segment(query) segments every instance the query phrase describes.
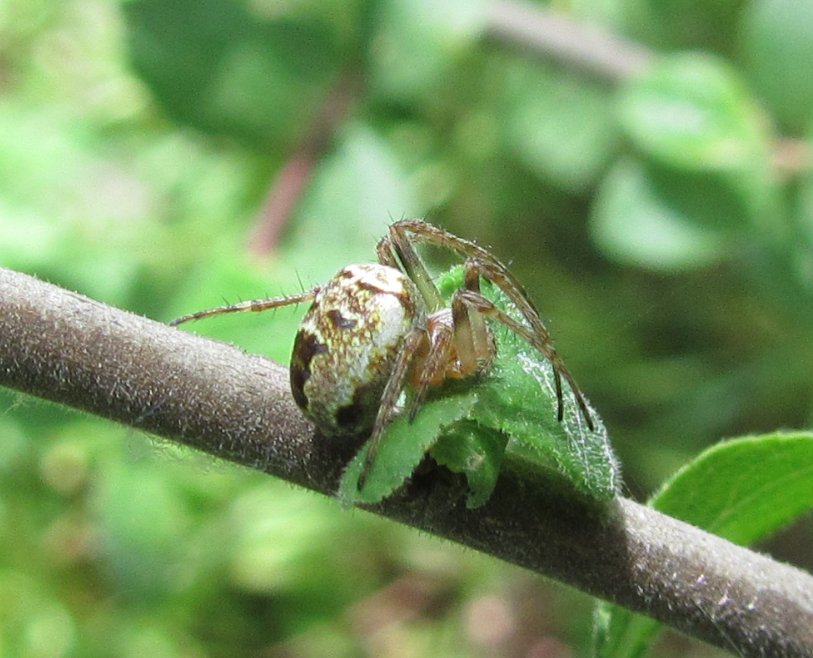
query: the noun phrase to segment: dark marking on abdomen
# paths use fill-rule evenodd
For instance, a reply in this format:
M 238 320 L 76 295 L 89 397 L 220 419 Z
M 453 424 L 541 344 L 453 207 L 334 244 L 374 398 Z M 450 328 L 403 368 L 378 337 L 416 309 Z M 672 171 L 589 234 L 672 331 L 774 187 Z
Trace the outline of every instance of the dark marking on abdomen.
M 338 309 L 332 309 L 326 312 L 326 315 L 336 329 L 349 330 L 355 328 L 358 323 L 356 320 L 346 317 Z
M 315 355 L 327 353 L 329 349 L 326 345 L 320 342 L 314 334 L 300 329 L 296 336 L 292 355 L 290 371 L 290 381 L 292 393 L 296 402 L 301 409 L 306 410 L 308 406 L 308 399 L 304 392 L 304 385 L 311 375 L 310 364 Z

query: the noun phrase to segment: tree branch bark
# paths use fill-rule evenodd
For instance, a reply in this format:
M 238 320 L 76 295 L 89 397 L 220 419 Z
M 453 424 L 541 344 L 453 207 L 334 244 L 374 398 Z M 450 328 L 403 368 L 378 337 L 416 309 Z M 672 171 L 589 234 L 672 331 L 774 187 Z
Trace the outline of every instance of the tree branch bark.
M 510 47 L 521 48 L 544 58 L 561 62 L 603 81 L 621 82 L 643 72 L 652 62 L 654 54 L 644 46 L 613 33 L 598 25 L 589 25 L 573 20 L 565 14 L 551 10 L 539 5 L 515 0 L 502 0 L 492 3 L 486 26 L 486 35 L 496 42 Z
M 813 575 L 755 553 L 623 498 L 602 510 L 583 505 L 515 466 L 504 470 L 490 502 L 475 511 L 466 509 L 456 489 L 438 478 L 430 478 L 375 507 L 371 511 L 474 548 L 660 620 L 688 634 L 744 656 L 813 657 Z M 0 384 L 82 409 L 282 478 L 327 495 L 334 493 L 343 467 L 355 448 L 319 436 L 301 415 L 289 393 L 286 369 L 265 359 L 96 302 L 25 275 L 0 269 Z

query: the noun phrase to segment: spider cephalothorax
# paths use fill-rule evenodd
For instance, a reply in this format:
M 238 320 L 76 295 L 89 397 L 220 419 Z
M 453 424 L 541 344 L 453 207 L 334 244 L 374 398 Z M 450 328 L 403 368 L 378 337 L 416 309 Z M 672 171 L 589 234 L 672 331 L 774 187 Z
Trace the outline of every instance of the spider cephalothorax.
M 404 389 L 410 389 L 406 412 L 413 419 L 429 389 L 451 379 L 466 378 L 485 371 L 494 359 L 496 345 L 486 319 L 501 323 L 529 343 L 552 363 L 557 401 L 557 419 L 562 421 L 564 410 L 562 379 L 567 381 L 590 431 L 594 425 L 585 400 L 552 344 L 550 335 L 526 291 L 498 259 L 482 247 L 423 221 L 414 219 L 395 222 L 376 248 L 379 263 L 346 266 L 327 283 L 296 295 L 258 300 L 201 311 L 175 320 L 172 325 L 221 313 L 257 311 L 312 301 L 295 339 L 290 371 L 292 392 L 299 406 L 325 434 L 370 434 L 367 466 L 372 462 L 381 433 L 397 409 Z M 464 286 L 454 291 L 449 302 L 445 301 L 413 246 L 418 242 L 450 249 L 464 260 Z M 480 293 L 480 279 L 491 281 L 508 299 L 519 317 L 511 315 Z

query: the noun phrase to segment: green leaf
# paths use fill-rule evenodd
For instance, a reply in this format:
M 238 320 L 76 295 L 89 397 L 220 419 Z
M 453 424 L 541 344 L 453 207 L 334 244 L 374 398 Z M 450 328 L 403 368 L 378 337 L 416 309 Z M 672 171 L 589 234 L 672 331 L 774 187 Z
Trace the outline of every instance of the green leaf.
M 607 256 L 618 261 L 658 271 L 679 271 L 703 266 L 713 262 L 725 254 L 728 245 L 726 233 L 717 228 L 695 222 L 690 211 L 680 205 L 682 199 L 680 188 L 670 195 L 668 188 L 664 190 L 641 163 L 633 160 L 622 160 L 615 166 L 602 183 L 593 208 L 590 227 L 593 239 Z
M 379 449 L 366 477 L 363 488 L 359 491 L 358 484 L 368 449 L 366 444 L 349 464 L 342 477 L 337 495 L 347 505 L 362 503 L 372 504 L 380 501 L 393 493 L 410 477 L 429 449 L 434 445 L 445 428 L 469 415 L 477 400 L 477 393 L 472 389 L 468 389 L 460 394 L 447 396 L 423 404 L 415 420 L 411 424 L 405 415 L 398 416 L 387 428 L 380 442 Z
M 471 509 L 477 508 L 486 502 L 493 491 L 497 481 L 508 437 L 504 433 L 463 420 L 457 423 L 441 436 L 438 442 L 431 451 L 433 459 L 454 472 L 465 474 L 468 482 L 469 492 L 467 499 L 467 507 Z
M 775 433 L 723 442 L 708 449 L 676 473 L 648 503 L 656 509 L 740 544 L 750 544 L 765 538 L 813 509 L 813 433 Z M 643 654 L 660 625 L 655 621 L 602 602 L 596 614 L 596 655 L 602 658 L 634 658 Z
M 750 79 L 759 95 L 769 103 L 773 112 L 783 124 L 793 132 L 800 133 L 806 129 L 813 110 L 813 77 L 810 73 L 813 60 L 813 3 L 797 0 L 756 0 L 746 4 L 742 22 L 740 48 L 747 67 Z
M 429 94 L 437 84 L 448 84 L 450 70 L 462 55 L 475 44 L 487 18 L 488 3 L 483 0 L 449 0 L 441 3 L 430 0 L 386 0 L 380 4 L 378 28 L 373 40 L 374 47 L 370 49 L 372 59 L 370 63 L 372 85 L 377 90 L 389 96 L 403 100 L 409 100 Z
M 665 59 L 624 89 L 619 104 L 621 122 L 629 137 L 640 150 L 666 165 L 691 171 L 738 170 L 747 169 L 762 161 L 767 153 L 768 145 L 764 118 L 735 72 L 721 62 L 707 56 L 693 55 L 680 55 Z
M 166 109 L 176 120 L 202 129 L 232 136 L 264 151 L 292 143 L 307 129 L 330 85 L 338 77 L 342 62 L 336 43 L 336 36 L 318 20 L 284 10 L 270 21 L 243 2 L 214 0 L 140 0 L 123 4 L 123 10 L 128 24 L 130 53 L 134 66 Z
M 770 169 L 769 158 L 772 138 L 764 115 L 733 70 L 713 58 L 697 55 L 679 55 L 664 59 L 626 87 L 620 96 L 619 112 L 622 125 L 644 163 L 630 183 L 610 177 L 605 185 L 609 193 L 603 200 L 610 209 L 599 206 L 608 244 L 620 246 L 619 253 L 627 253 L 658 269 L 678 269 L 714 260 L 716 237 L 743 238 L 732 234 L 756 230 L 772 236 L 787 228 L 781 216 L 781 192 Z M 672 214 L 670 231 L 657 216 L 661 232 L 669 241 L 666 258 L 656 250 L 634 248 L 648 240 L 653 221 L 646 218 L 653 208 Z M 701 230 L 707 228 L 728 232 L 720 237 Z
M 607 90 L 596 85 L 590 85 L 581 77 L 555 70 L 545 70 L 536 63 L 516 62 L 507 71 L 501 121 L 509 149 L 538 175 L 572 191 L 581 191 L 593 184 L 600 171 L 606 166 L 618 143 L 618 130 Z
M 497 345 L 497 353 L 488 375 L 477 385 L 479 400 L 471 415 L 480 425 L 507 434 L 510 440 L 508 449 L 540 465 L 558 470 L 580 491 L 597 500 L 610 500 L 617 494 L 620 484 L 620 473 L 604 424 L 596 412 L 590 407 L 594 430 L 589 430 L 576 402 L 573 392 L 563 383 L 564 417 L 561 423 L 557 419 L 558 406 L 552 365 L 518 335 L 498 323 L 491 323 Z M 435 282 L 446 297 L 463 285 L 463 268 L 457 266 L 443 275 Z M 516 317 L 517 313 L 510 301 L 494 286 L 483 280 L 482 292 L 510 315 Z
M 786 230 L 785 221 L 780 215 L 781 193 L 770 167 L 770 155 L 773 138 L 764 115 L 734 71 L 715 59 L 698 55 L 680 55 L 666 59 L 629 85 L 621 95 L 619 105 L 621 124 L 645 161 L 647 172 L 664 202 L 683 213 L 689 222 L 702 226 L 741 232 L 755 228 L 770 233 Z
M 655 508 L 740 544 L 747 545 L 764 538 L 813 508 L 813 433 L 776 433 L 727 441 L 709 448 L 667 481 L 649 503 Z
M 489 376 L 480 388 L 481 403 L 474 408 L 472 418 L 482 425 L 504 432 L 512 439 L 511 448 L 525 457 L 562 473 L 578 490 L 597 500 L 610 500 L 617 494 L 620 484 L 618 465 L 609 442 L 606 428 L 595 410 L 590 409 L 595 430 L 589 430 L 576 402 L 573 392 L 564 384 L 564 419 L 558 423 L 554 377 L 552 365 L 514 333 L 500 326 L 494 326 L 498 347 L 498 354 Z

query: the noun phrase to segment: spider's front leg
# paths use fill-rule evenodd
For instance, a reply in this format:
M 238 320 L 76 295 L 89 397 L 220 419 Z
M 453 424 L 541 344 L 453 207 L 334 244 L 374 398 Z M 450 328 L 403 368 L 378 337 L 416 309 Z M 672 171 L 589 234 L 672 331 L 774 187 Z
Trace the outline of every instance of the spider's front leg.
M 425 329 L 420 326 L 414 326 L 404 338 L 401 348 L 383 392 L 380 404 L 368 442 L 367 450 L 357 485 L 358 490 L 362 489 L 370 469 L 376 458 L 383 432 L 390 420 L 406 384 L 410 369 L 418 354 L 426 348 L 427 335 Z
M 390 420 L 399 398 L 407 383 L 411 378 L 412 392 L 406 414 L 409 423 L 413 421 L 430 387 L 440 385 L 448 378 L 465 377 L 474 373 L 462 367 L 455 355 L 459 353 L 460 337 L 453 319 L 454 311 L 445 308 L 428 316 L 425 326 L 415 326 L 407 335 L 383 393 L 381 402 L 371 435 L 368 441 L 368 447 L 358 484 L 360 490 L 377 454 L 383 432 Z M 465 314 L 467 309 L 460 309 Z
M 402 271 L 414 282 L 429 312 L 435 312 L 442 308 L 444 304 L 442 297 L 429 272 L 414 247 L 408 233 L 400 230 L 403 221 L 392 225 L 387 235 L 379 241 L 376 247 L 377 256 L 380 263 Z
M 425 326 L 416 326 L 407 335 L 384 391 L 374 426 L 370 437 L 364 463 L 357 487 L 361 489 L 377 454 L 383 432 L 407 383 L 411 378 L 412 392 L 406 414 L 409 423 L 413 421 L 430 387 L 441 385 L 448 378 L 466 377 L 485 367 L 479 359 L 472 360 L 473 368 L 468 368 L 468 360 L 465 365 L 456 357 L 462 350 L 469 351 L 471 344 L 467 308 L 453 301 L 452 309 L 444 308 L 428 316 Z M 466 317 L 462 322 L 454 319 L 456 309 Z
M 479 292 L 468 290 L 458 290 L 456 296 L 469 308 L 471 312 L 483 314 L 499 322 L 521 337 L 546 357 L 552 365 L 557 403 L 557 421 L 562 422 L 564 414 L 564 404 L 562 386 L 562 377 L 567 381 L 573 393 L 582 415 L 590 431 L 595 429 L 591 414 L 583 397 L 571 374 L 545 335 L 541 335 L 532 331 L 517 321 Z
M 553 346 L 550 334 L 529 295 L 505 265 L 491 253 L 478 245 L 418 219 L 398 221 L 390 227 L 389 236 L 381 241 L 395 246 L 394 250 L 400 254 L 397 245 L 406 245 L 414 253 L 413 241 L 449 249 L 467 260 L 466 293 L 472 306 L 507 326 L 534 346 L 553 366 L 557 400 L 557 417 L 560 422 L 563 418 L 564 408 L 561 378 L 566 380 L 574 394 L 576 401 L 589 429 L 593 431 L 595 426 L 585 400 L 574 379 Z M 487 278 L 506 295 L 529 326 L 530 330 L 497 308 L 477 291 L 472 282 L 473 278 Z
M 482 373 L 490 366 L 496 353 L 496 347 L 493 336 L 484 318 L 484 314 L 465 299 L 464 290 L 458 290 L 453 295 L 450 308 L 443 308 L 427 317 L 427 339 L 428 351 L 416 360 L 412 377 L 414 392 L 408 411 L 408 420 L 412 422 L 430 387 L 442 385 L 447 379 L 462 379 Z M 473 262 L 466 261 L 464 272 L 464 282 L 465 290 L 480 295 L 479 275 Z
M 461 368 L 469 374 L 474 374 L 484 371 L 491 363 L 496 353 L 496 347 L 493 335 L 485 321 L 485 316 L 477 308 L 466 302 L 464 292 L 458 289 L 453 296 L 452 305 L 457 353 Z M 464 290 L 477 295 L 481 295 L 479 268 L 475 259 L 468 258 L 464 264 Z

